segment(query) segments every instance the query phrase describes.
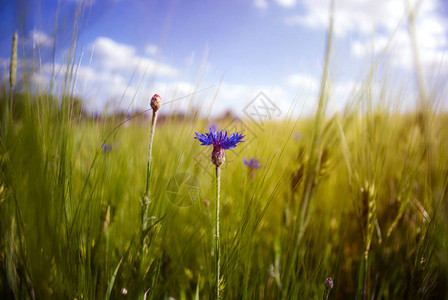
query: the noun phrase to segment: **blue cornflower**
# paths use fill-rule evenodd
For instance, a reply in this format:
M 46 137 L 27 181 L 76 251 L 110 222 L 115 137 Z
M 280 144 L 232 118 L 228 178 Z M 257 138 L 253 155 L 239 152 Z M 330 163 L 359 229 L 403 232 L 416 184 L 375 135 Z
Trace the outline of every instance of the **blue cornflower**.
M 244 157 L 243 162 L 248 168 L 248 173 L 251 179 L 254 179 L 255 175 L 255 170 L 256 170 L 262 167 L 261 166 L 258 159 L 251 158 L 250 161 L 246 160 Z
M 103 143 L 102 145 L 102 149 L 105 154 L 106 154 L 112 151 L 112 145 L 106 144 Z
M 212 157 L 211 158 L 213 163 L 218 167 L 222 164 L 225 160 L 224 150 L 230 149 L 236 147 L 237 144 L 245 141 L 241 140 L 245 137 L 242 133 L 235 132 L 228 136 L 228 132 L 223 130 L 215 131 L 210 128 L 209 133 L 201 134 L 195 132 L 196 136 L 194 138 L 200 141 L 202 145 L 206 146 L 209 145 L 213 145 Z
M 195 133 L 196 135 L 195 139 L 198 139 L 201 143 L 201 145 L 212 145 L 215 147 L 220 147 L 225 150 L 230 149 L 236 147 L 237 143 L 242 142 L 242 138 L 246 137 L 242 133 L 240 134 L 236 132 L 228 136 L 227 131 L 219 130 L 220 131 L 215 131 L 210 128 L 210 132 L 203 134 Z
M 244 157 L 243 162 L 249 169 L 258 169 L 262 167 L 259 164 L 259 160 L 257 159 L 251 158 L 250 161 L 246 160 L 246 157 L 245 159 Z

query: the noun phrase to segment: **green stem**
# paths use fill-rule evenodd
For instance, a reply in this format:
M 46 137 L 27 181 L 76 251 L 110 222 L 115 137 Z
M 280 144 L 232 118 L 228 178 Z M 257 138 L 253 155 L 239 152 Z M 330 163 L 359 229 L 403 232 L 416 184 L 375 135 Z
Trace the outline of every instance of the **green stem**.
M 328 289 L 326 288 L 324 292 L 324 297 L 323 298 L 324 300 L 328 300 L 329 299 L 330 289 Z
M 363 283 L 364 287 L 363 288 L 363 299 L 366 300 L 367 298 L 367 289 L 368 267 L 368 252 L 367 249 L 364 255 L 364 279 Z
M 145 192 L 141 200 L 141 232 L 140 236 L 141 252 L 141 258 L 139 268 L 140 268 L 139 273 L 145 263 L 144 259 L 146 250 L 146 244 L 144 240 L 146 235 L 145 236 L 145 232 L 149 227 L 147 223 L 147 219 L 150 195 L 150 182 L 152 162 L 152 149 L 155 130 L 157 118 L 157 111 L 153 110 L 152 123 L 147 155 L 147 160 L 146 181 Z
M 2 124 L 2 132 L 3 138 L 6 137 L 6 134 L 10 120 L 11 112 L 10 114 L 10 109 L 12 106 L 12 105 L 13 99 L 12 89 L 11 88 L 9 97 L 5 98 L 3 115 Z
M 220 241 L 219 220 L 220 197 L 220 184 L 221 170 L 219 166 L 216 166 L 216 218 L 215 237 L 216 259 L 216 299 L 220 299 Z
M 152 158 L 152 151 L 153 141 L 157 119 L 157 111 L 153 111 L 152 124 L 151 129 L 150 138 L 147 156 L 147 164 L 146 181 L 145 196 L 149 197 L 149 184 L 151 172 Z

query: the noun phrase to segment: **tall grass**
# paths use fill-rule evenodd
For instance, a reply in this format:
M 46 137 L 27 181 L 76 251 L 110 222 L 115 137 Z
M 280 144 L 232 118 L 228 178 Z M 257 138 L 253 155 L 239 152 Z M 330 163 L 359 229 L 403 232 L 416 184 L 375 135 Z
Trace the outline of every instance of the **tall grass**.
M 399 94 L 388 93 L 389 86 L 384 84 L 382 93 L 373 93 L 374 65 L 358 91 L 352 93 L 343 112 L 330 115 L 326 114 L 326 105 L 332 98 L 328 73 L 331 49 L 331 30 L 329 31 L 318 111 L 314 116 L 298 120 L 291 118 L 271 123 L 238 154 L 228 152 L 228 162 L 221 183 L 220 233 L 221 271 L 224 288 L 221 297 L 227 299 L 314 299 L 328 296 L 324 281 L 330 276 L 334 279 L 334 287 L 329 293 L 329 298 L 412 299 L 418 298 L 447 299 L 448 254 L 448 119 L 445 113 L 432 110 L 431 98 L 437 91 L 425 92 L 425 112 L 403 113 L 383 104 L 404 101 Z M 214 201 L 204 202 L 215 198 L 214 178 L 205 171 L 213 168 L 210 162 L 204 167 L 198 159 L 203 150 L 193 139 L 193 132 L 206 129 L 207 120 L 183 117 L 159 123 L 153 142 L 150 184 L 151 198 L 146 209 L 148 224 L 143 233 L 140 200 L 146 189 L 147 146 L 151 124 L 137 119 L 127 127 L 115 127 L 121 120 L 109 119 L 101 122 L 78 115 L 74 96 L 67 91 L 58 98 L 27 88 L 17 90 L 12 103 L 4 105 L 14 92 L 4 83 L 1 108 L 11 111 L 11 126 L 3 127 L 1 139 L 0 216 L 0 298 L 71 298 L 82 299 L 120 298 L 141 299 L 210 299 L 216 294 L 213 261 Z M 200 182 L 200 196 L 188 206 L 176 206 L 167 190 L 173 175 L 187 172 Z M 263 166 L 251 181 L 241 158 L 258 156 Z M 106 139 L 112 150 L 105 152 L 102 146 Z M 292 138 L 299 131 L 302 137 L 299 141 Z M 178 196 L 187 195 L 179 185 Z M 73 78 L 67 74 L 67 86 Z M 222 126 L 231 120 L 222 120 Z

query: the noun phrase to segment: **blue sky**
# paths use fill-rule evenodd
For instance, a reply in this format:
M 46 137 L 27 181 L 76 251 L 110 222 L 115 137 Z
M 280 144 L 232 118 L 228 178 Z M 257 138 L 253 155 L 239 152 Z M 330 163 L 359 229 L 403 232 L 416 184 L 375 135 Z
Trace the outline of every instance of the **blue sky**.
M 108 109 L 144 109 L 149 107 L 149 97 L 158 92 L 163 99 L 170 100 L 210 86 L 220 85 L 215 102 L 216 87 L 195 95 L 194 101 L 179 101 L 170 109 L 185 110 L 193 103 L 206 111 L 212 103 L 214 113 L 219 114 L 230 108 L 238 114 L 261 90 L 285 112 L 297 102 L 297 113 L 312 111 L 316 102 L 320 76 L 323 68 L 323 55 L 328 22 L 329 0 L 243 0 L 195 1 L 62 0 L 58 1 L 3 1 L 0 5 L 0 61 L 3 68 L 8 65 L 12 33 L 17 30 L 21 38 L 23 51 L 19 57 L 37 61 L 32 80 L 45 89 L 53 77 L 53 65 L 56 72 L 54 93 L 58 93 L 69 48 L 74 49 L 71 37 L 76 20 L 78 33 L 75 64 L 74 93 L 84 99 L 88 109 L 94 111 Z M 334 111 L 342 107 L 351 91 L 357 88 L 367 72 L 372 51 L 376 59 L 387 46 L 387 54 L 381 67 L 390 71 L 396 83 L 404 89 L 413 82 L 413 63 L 403 0 L 338 0 L 335 11 L 335 35 L 331 66 L 332 96 L 329 108 Z M 448 34 L 447 4 L 440 0 L 423 0 L 419 6 L 416 25 L 422 68 L 429 74 L 447 74 Z M 378 76 L 374 84 L 378 91 L 384 83 L 384 77 Z M 408 99 L 406 105 L 411 106 L 413 101 Z M 55 17 L 59 19 L 55 31 Z

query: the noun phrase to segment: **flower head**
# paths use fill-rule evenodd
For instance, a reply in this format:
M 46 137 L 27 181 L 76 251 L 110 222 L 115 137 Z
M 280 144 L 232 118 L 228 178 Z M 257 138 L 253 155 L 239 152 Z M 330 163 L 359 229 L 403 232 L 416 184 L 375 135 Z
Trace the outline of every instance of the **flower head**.
M 193 137 L 200 141 L 202 145 L 212 145 L 215 147 L 219 147 L 226 150 L 236 147 L 237 143 L 245 141 L 241 141 L 245 137 L 242 133 L 240 134 L 236 132 L 232 133 L 229 137 L 227 131 L 220 130 L 215 131 L 210 128 L 209 133 L 202 134 L 196 133 L 196 137 Z
M 325 283 L 325 287 L 328 289 L 333 289 L 334 285 L 333 279 L 331 277 L 327 277 L 329 278 L 326 278 Z
M 107 154 L 112 151 L 112 145 L 108 144 L 104 144 L 103 142 L 102 146 L 101 146 L 104 153 Z
M 220 130 L 218 131 L 212 130 L 211 127 L 209 133 L 201 134 L 195 132 L 196 136 L 194 138 L 200 141 L 202 145 L 206 146 L 209 145 L 213 145 L 213 149 L 211 158 L 213 163 L 218 167 L 224 163 L 225 159 L 224 150 L 230 149 L 236 147 L 237 144 L 245 141 L 241 140 L 245 137 L 242 133 L 234 132 L 229 136 L 227 131 Z
M 161 105 L 161 99 L 159 95 L 157 94 L 155 94 L 151 99 L 151 104 L 150 102 L 151 107 L 155 113 L 160 107 Z
M 245 158 L 244 157 L 243 162 L 248 168 L 248 173 L 251 179 L 253 180 L 255 177 L 255 170 L 256 170 L 262 167 L 260 165 L 258 159 L 251 158 L 249 161 Z
M 243 160 L 243 162 L 248 168 L 252 170 L 253 169 L 258 169 L 262 167 L 259 164 L 259 160 L 257 159 L 252 158 L 248 161 L 245 157 Z

